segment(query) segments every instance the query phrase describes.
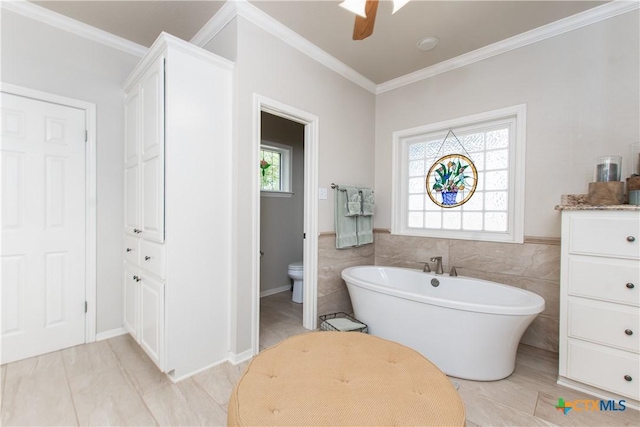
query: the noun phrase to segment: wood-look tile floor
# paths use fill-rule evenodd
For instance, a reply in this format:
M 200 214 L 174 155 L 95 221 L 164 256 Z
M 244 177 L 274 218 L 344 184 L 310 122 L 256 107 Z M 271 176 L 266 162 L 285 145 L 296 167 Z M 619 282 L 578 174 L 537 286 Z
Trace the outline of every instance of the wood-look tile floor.
M 176 384 L 160 373 L 146 355 L 128 335 L 79 346 L 1 366 L 0 392 L 2 408 L 0 422 L 2 426 L 25 425 L 129 425 L 142 426 L 153 425 L 172 426 L 225 425 L 227 404 L 232 388 L 246 367 L 247 362 L 236 366 L 227 363 L 219 365 Z M 640 426 L 640 413 L 629 409 L 622 412 L 570 412 L 566 415 L 554 408 L 560 396 L 566 401 L 595 398 L 555 384 L 558 355 L 521 344 L 514 374 L 504 380 L 491 382 L 477 382 L 452 378 L 465 404 L 468 426 Z M 261 321 L 260 340 L 261 348 L 269 347 L 289 336 L 307 332 L 302 326 L 302 305 L 291 302 L 289 291 L 261 299 Z

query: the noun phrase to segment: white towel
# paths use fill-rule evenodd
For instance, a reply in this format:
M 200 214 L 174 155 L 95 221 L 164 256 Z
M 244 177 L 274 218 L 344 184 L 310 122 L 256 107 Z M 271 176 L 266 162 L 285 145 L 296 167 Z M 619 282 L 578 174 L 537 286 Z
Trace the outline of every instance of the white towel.
M 356 322 L 352 321 L 347 318 L 335 318 L 331 319 L 324 320 L 329 324 L 340 331 L 351 331 L 361 329 L 365 327 L 366 325 Z

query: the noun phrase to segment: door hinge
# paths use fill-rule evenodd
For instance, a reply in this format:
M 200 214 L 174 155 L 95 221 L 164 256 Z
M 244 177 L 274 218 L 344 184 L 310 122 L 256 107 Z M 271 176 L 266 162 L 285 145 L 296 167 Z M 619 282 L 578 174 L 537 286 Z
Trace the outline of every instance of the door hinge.
M 303 239 L 306 239 L 306 233 L 303 233 Z
M 88 309 L 88 305 L 87 301 L 85 301 L 84 310 L 85 308 L 85 313 L 87 313 Z
M 88 142 L 88 130 L 85 130 L 85 142 Z

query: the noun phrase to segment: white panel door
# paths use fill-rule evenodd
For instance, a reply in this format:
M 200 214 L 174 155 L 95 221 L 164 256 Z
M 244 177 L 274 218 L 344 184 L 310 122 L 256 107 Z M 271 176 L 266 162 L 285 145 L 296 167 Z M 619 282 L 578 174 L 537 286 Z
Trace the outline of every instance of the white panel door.
M 125 174 L 124 179 L 125 189 L 124 208 L 125 216 L 124 221 L 126 234 L 135 235 L 141 232 L 139 208 L 139 199 L 140 185 L 139 181 L 140 169 L 140 106 L 138 90 L 136 86 L 127 96 L 125 100 L 125 117 L 124 168 Z
M 152 65 L 141 78 L 140 83 L 141 111 L 141 177 L 142 183 L 141 224 L 141 236 L 147 239 L 160 242 L 164 241 L 164 150 L 165 145 L 164 138 L 164 58 L 161 57 Z
M 164 347 L 164 284 L 143 274 L 140 284 L 140 333 L 138 339 L 142 347 L 149 356 L 160 369 L 163 372 L 164 356 L 163 358 Z
M 78 109 L 3 93 L 1 97 L 0 122 L 2 165 L 2 242 L 1 250 L 2 270 L 2 290 L 1 364 L 84 343 L 85 337 L 85 111 Z

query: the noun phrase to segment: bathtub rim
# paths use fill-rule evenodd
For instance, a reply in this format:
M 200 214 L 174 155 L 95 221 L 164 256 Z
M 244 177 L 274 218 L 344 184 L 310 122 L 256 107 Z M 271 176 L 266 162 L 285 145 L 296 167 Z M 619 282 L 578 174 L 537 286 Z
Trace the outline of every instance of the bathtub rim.
M 546 302 L 541 296 L 531 291 L 513 286 L 467 276 L 451 277 L 447 275 L 436 275 L 432 273 L 425 273 L 420 270 L 400 267 L 367 265 L 349 267 L 342 270 L 341 276 L 346 283 L 351 285 L 399 298 L 425 304 L 457 310 L 488 314 L 515 316 L 522 316 L 539 315 L 544 311 Z M 353 270 L 364 269 L 390 269 L 408 271 L 418 274 L 429 274 L 434 277 L 441 277 L 452 281 L 461 278 L 485 283 L 502 288 L 507 288 L 511 292 L 525 293 L 532 303 L 525 306 L 508 306 L 479 304 L 432 297 L 430 296 L 409 293 L 362 280 L 357 278 L 350 274 Z

